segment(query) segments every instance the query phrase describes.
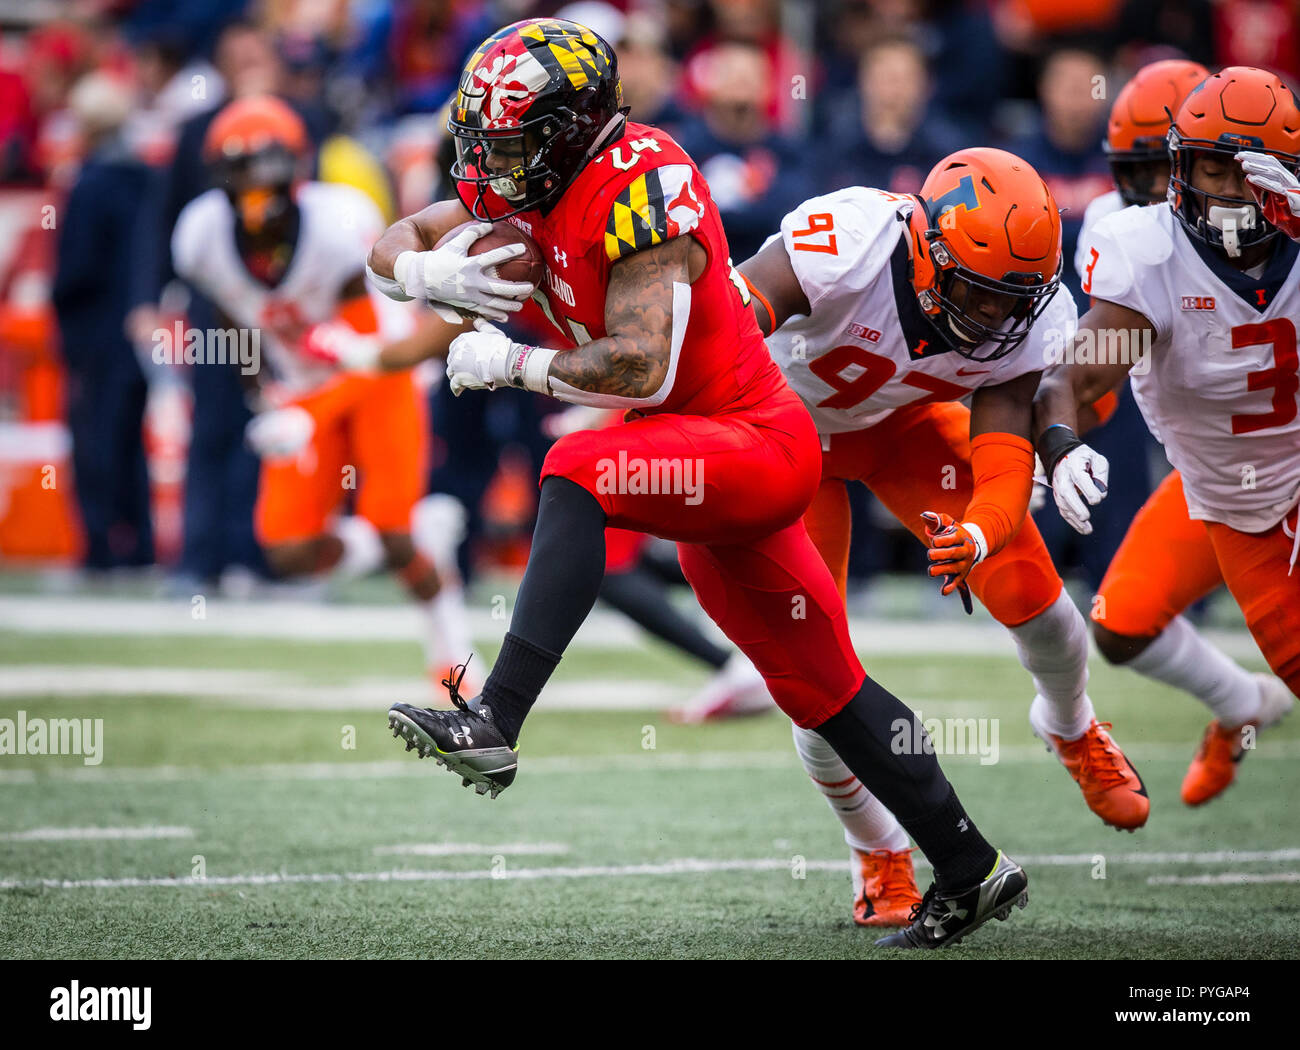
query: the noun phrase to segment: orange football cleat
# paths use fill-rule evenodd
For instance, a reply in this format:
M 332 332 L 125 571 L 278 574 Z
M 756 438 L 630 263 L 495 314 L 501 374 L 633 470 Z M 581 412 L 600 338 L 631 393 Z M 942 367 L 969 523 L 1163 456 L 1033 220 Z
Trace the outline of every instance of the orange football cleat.
M 1294 701 L 1287 687 L 1272 675 L 1260 673 L 1254 676 L 1260 687 L 1261 705 L 1256 718 L 1238 727 L 1225 727 L 1216 719 L 1207 727 L 1199 748 L 1188 769 L 1181 788 L 1181 799 L 1189 806 L 1201 805 L 1217 796 L 1234 782 L 1238 765 L 1247 752 L 1245 731 L 1248 726 L 1256 730 L 1272 726 L 1291 710 Z
M 899 851 L 882 849 L 865 852 L 852 848 L 855 899 L 853 910 L 854 923 L 863 926 L 908 926 L 915 906 L 920 904 L 921 896 L 916 885 L 910 849 Z
M 1237 765 L 1244 756 L 1243 731 L 1244 727 L 1223 727 L 1217 719 L 1209 723 L 1196 754 L 1189 766 L 1181 788 L 1181 798 L 1188 806 L 1197 806 L 1209 801 L 1226 789 L 1235 780 Z
M 1035 729 L 1036 734 L 1046 741 L 1081 789 L 1088 807 L 1107 824 L 1116 828 L 1133 831 L 1145 824 L 1149 814 L 1150 804 L 1145 786 L 1140 776 L 1107 731 L 1111 723 L 1100 723 L 1093 719 L 1085 733 L 1077 739 L 1069 741 Z

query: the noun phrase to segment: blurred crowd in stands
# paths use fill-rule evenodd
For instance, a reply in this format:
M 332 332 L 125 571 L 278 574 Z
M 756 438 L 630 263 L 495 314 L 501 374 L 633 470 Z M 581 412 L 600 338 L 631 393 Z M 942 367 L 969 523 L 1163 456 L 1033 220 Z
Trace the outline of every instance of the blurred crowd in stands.
M 167 244 L 178 211 L 209 185 L 199 146 L 214 114 L 231 98 L 272 91 L 298 109 L 316 141 L 318 177 L 362 187 L 391 219 L 450 194 L 442 111 L 475 44 L 509 20 L 557 13 L 592 26 L 615 45 L 632 118 L 669 128 L 699 164 L 721 209 L 735 259 L 754 253 L 790 208 L 806 197 L 855 183 L 912 193 L 938 158 L 966 145 L 1001 145 L 1028 159 L 1047 180 L 1064 212 L 1066 281 L 1084 306 L 1070 263 L 1085 205 L 1112 185 L 1101 145 L 1111 99 L 1136 67 L 1159 58 L 1185 56 L 1209 65 L 1267 66 L 1294 82 L 1300 74 L 1300 0 L 620 0 L 563 4 L 530 0 L 0 0 L 0 562 L 62 560 L 95 572 L 159 564 L 181 584 L 266 573 L 250 527 L 258 465 L 242 441 L 247 412 L 233 368 L 159 365 L 149 357 L 152 334 L 183 315 L 193 327 L 209 327 L 212 308 L 174 279 Z M 540 419 L 550 407 L 533 395 L 451 398 L 442 384 L 431 384 L 437 453 L 429 486 L 460 497 L 471 514 L 466 570 L 485 558 L 517 562 L 529 529 L 534 475 L 547 442 Z M 1064 571 L 1078 570 L 1094 587 L 1161 461 L 1128 398 L 1094 445 L 1122 465 L 1097 535 L 1080 544 L 1048 506 L 1039 519 Z M 921 552 L 858 492 L 854 570 L 858 576 L 920 565 Z

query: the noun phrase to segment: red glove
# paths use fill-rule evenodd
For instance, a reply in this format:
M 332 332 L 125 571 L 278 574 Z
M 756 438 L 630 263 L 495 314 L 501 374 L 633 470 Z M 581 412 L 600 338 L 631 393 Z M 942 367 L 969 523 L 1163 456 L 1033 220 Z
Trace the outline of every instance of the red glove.
M 966 578 L 977 563 L 983 559 L 985 547 L 977 529 L 973 526 L 958 523 L 948 514 L 925 511 L 921 516 L 926 523 L 926 536 L 930 546 L 928 553 L 930 561 L 929 574 L 933 577 L 944 577 L 941 593 L 946 596 L 956 590 L 960 595 L 965 611 L 969 614 L 974 611 Z

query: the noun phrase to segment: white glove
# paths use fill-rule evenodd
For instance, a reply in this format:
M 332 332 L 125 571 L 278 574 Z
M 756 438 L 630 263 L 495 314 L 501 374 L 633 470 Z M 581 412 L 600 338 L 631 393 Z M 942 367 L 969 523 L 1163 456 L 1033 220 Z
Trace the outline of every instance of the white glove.
M 311 327 L 302 338 L 301 348 L 304 355 L 350 372 L 369 373 L 377 371 L 382 344 L 377 338 L 357 332 L 351 325 L 340 321 L 331 321 L 317 324 Z
M 514 342 L 503 332 L 480 318 L 474 322 L 475 331 L 461 334 L 450 344 L 446 369 L 451 391 L 456 397 L 465 389 L 495 389 L 499 386 L 516 386 L 542 393 L 549 393 L 548 370 L 555 351 Z
M 1235 155 L 1235 159 L 1239 162 L 1251 192 L 1255 198 L 1265 219 L 1293 240 L 1300 240 L 1300 183 L 1295 174 L 1285 168 L 1276 156 L 1250 151 L 1244 151 Z
M 315 425 L 313 417 L 301 406 L 292 405 L 284 407 L 266 410 L 255 415 L 247 424 L 245 435 L 248 444 L 261 458 L 273 460 L 295 458 L 306 448 L 314 433 Z
M 1300 180 L 1283 166 L 1276 156 L 1247 150 L 1235 155 L 1235 159 L 1239 162 L 1247 182 L 1259 190 L 1275 193 L 1285 199 L 1293 215 L 1300 216 Z
M 523 244 L 510 244 L 472 257 L 468 255 L 469 245 L 492 230 L 492 223 L 479 223 L 466 229 L 440 248 L 424 252 L 407 251 L 398 256 L 394 265 L 394 277 L 406 295 L 431 301 L 431 305 L 449 307 L 459 311 L 478 314 L 503 323 L 531 296 L 535 288 L 527 282 L 512 282 L 499 279 L 496 269 L 498 265 L 523 254 L 527 250 Z
M 1058 509 L 1063 519 L 1080 534 L 1089 535 L 1093 531 L 1088 506 L 1098 504 L 1107 493 L 1109 465 L 1105 457 L 1084 444 L 1073 449 L 1059 460 L 1053 472 L 1052 485 Z

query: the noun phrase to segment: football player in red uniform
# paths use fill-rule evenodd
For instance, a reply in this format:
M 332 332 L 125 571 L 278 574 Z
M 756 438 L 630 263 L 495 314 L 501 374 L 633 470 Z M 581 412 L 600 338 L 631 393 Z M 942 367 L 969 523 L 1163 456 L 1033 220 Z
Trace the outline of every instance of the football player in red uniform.
M 389 723 L 412 746 L 493 796 L 514 781 L 522 722 L 597 597 L 604 566 L 606 524 L 677 540 L 682 567 L 702 606 L 763 673 L 773 698 L 797 724 L 821 733 L 855 774 L 893 811 L 934 865 L 935 879 L 899 946 L 939 948 L 1027 900 L 1024 870 L 984 840 L 926 747 L 897 748 L 896 721 L 924 733 L 911 710 L 865 674 L 850 644 L 843 601 L 800 520 L 819 484 L 821 455 L 814 423 L 766 351 L 707 186 L 689 157 L 664 132 L 626 120 L 613 50 L 593 32 L 572 22 L 538 18 L 512 24 L 486 40 L 467 62 L 448 123 L 457 143 L 459 201 L 441 202 L 392 226 L 370 252 L 371 277 L 394 298 L 423 298 L 479 316 L 475 331 L 457 337 L 446 367 L 454 392 L 514 385 L 573 402 L 625 410 L 625 424 L 575 433 L 556 442 L 544 465 L 532 551 L 500 653 L 481 695 L 467 702 L 450 682 L 454 710 L 432 711 L 395 703 Z M 493 268 L 523 245 L 467 256 L 469 230 L 434 250 L 442 235 L 472 220 L 511 221 L 542 248 L 548 269 L 542 288 L 501 280 Z M 505 318 L 521 308 L 546 316 L 566 350 L 520 345 L 480 318 Z

